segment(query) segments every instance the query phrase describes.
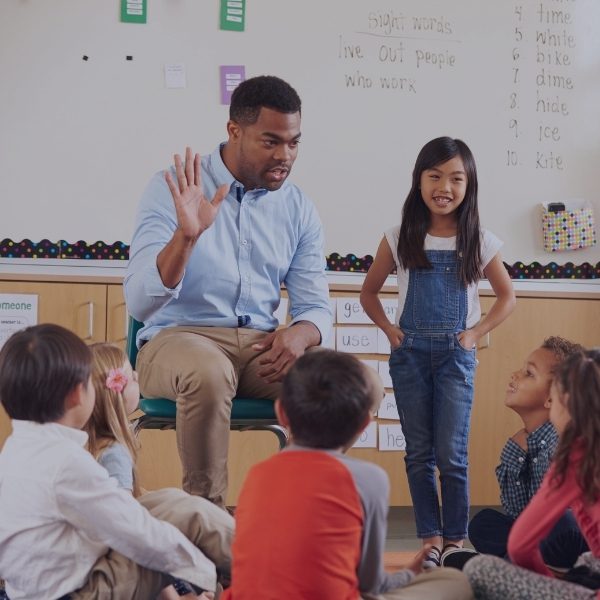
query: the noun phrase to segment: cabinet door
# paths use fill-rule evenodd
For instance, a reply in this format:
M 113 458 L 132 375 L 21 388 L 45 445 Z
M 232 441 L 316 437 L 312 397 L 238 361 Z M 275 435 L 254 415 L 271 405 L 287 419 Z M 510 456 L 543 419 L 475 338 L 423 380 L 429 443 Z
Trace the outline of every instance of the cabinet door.
M 38 323 L 53 323 L 61 325 L 75 332 L 87 343 L 104 341 L 106 334 L 106 284 L 94 284 L 6 281 L 0 281 L 0 293 L 27 294 L 34 294 L 38 296 Z
M 109 342 L 118 346 L 125 351 L 127 338 L 127 312 L 124 298 L 122 285 L 114 284 L 107 285 L 107 317 L 106 340 Z
M 529 353 L 542 344 L 545 338 L 554 335 L 561 336 L 588 347 L 600 345 L 600 301 L 595 299 L 549 298 L 521 298 L 517 299 L 516 310 L 506 321 L 490 333 L 489 346 L 478 351 L 479 365 L 477 369 L 469 454 L 471 490 L 471 504 L 476 505 L 499 505 L 499 491 L 495 475 L 495 467 L 498 463 L 501 450 L 509 437 L 522 427 L 522 422 L 518 415 L 504 405 L 505 394 L 511 373 L 521 367 Z M 482 309 L 487 311 L 495 299 L 486 296 L 482 301 Z
M 40 282 L 0 281 L 0 293 L 19 294 L 33 294 L 38 296 L 38 323 L 55 323 L 63 326 L 73 331 L 83 338 L 86 343 L 104 341 L 106 333 L 106 284 L 81 284 Z M 11 431 L 10 421 L 4 410 L 0 407 L 0 448 Z

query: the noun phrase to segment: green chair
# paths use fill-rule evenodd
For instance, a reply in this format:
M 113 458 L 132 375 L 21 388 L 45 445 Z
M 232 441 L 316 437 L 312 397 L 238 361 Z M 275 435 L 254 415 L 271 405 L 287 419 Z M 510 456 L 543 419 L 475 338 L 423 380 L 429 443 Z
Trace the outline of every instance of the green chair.
M 242 431 L 251 430 L 265 430 L 273 432 L 277 437 L 280 449 L 284 448 L 288 442 L 288 431 L 278 423 L 275 415 L 273 399 L 235 397 L 232 404 L 232 408 L 230 429 Z M 159 429 L 164 430 L 176 428 L 176 401 L 164 398 L 145 398 L 141 397 L 139 407 L 144 414 L 136 420 L 134 425 L 136 432 L 142 429 Z M 138 350 L 136 344 L 136 336 L 138 331 L 142 326 L 141 322 L 129 317 L 127 343 L 127 354 L 130 362 L 134 369 Z

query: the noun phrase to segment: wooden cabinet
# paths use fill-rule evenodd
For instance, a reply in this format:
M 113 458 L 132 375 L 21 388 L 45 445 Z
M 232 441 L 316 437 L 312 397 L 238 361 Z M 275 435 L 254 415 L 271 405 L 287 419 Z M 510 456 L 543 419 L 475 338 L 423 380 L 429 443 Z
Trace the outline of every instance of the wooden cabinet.
M 0 281 L 0 293 L 25 294 L 33 294 L 38 296 L 38 323 L 50 322 L 61 325 L 75 332 L 88 343 L 106 340 L 106 284 L 49 282 Z
M 582 298 L 569 295 L 565 297 L 519 297 L 515 311 L 507 321 L 490 333 L 488 346 L 479 350 L 470 442 L 471 503 L 475 505 L 494 505 L 499 503 L 499 494 L 494 471 L 502 447 L 508 438 L 521 427 L 519 418 L 504 406 L 505 391 L 511 372 L 520 367 L 526 356 L 548 336 L 559 335 L 589 346 L 600 346 L 600 297 Z M 127 318 L 121 283 L 117 280 L 98 282 L 50 281 L 3 280 L 0 276 L 0 293 L 38 294 L 39 322 L 54 322 L 73 330 L 87 342 L 108 341 L 125 348 Z M 139 472 L 142 483 L 147 489 L 181 485 L 181 472 L 174 432 L 142 431 L 140 441 Z M 229 460 L 230 483 L 227 503 L 235 504 L 246 473 L 252 465 L 278 451 L 275 436 L 266 432 L 231 432 Z M 380 465 L 388 474 L 391 484 L 390 505 L 411 505 L 404 467 L 404 452 L 381 452 L 376 449 L 352 449 L 349 454 Z M 358 286 L 340 286 L 339 290 L 332 286 L 332 296 L 358 297 Z M 3 411 L 0 415 L 0 446 L 10 431 L 10 424 Z M 387 356 L 379 354 L 363 354 L 361 358 L 386 362 Z M 485 295 L 481 298 L 483 311 L 489 309 L 494 299 Z M 393 289 L 382 293 L 383 298 L 394 298 Z
M 127 337 L 127 315 L 122 285 L 118 283 L 82 283 L 42 280 L 38 281 L 0 280 L 0 293 L 21 294 L 34 294 L 38 296 L 38 323 L 50 322 L 59 324 L 75 332 L 88 343 L 107 341 L 125 349 Z M 145 430 L 140 433 L 141 448 L 138 461 L 138 469 L 141 482 L 146 489 L 155 489 L 163 487 L 181 487 L 182 473 L 177 451 L 174 431 L 155 431 Z M 253 464 L 275 453 L 278 447 L 275 436 L 267 432 L 230 432 L 230 459 L 229 463 L 230 479 L 228 503 L 235 504 L 246 473 Z M 10 420 L 0 406 L 0 448 L 11 431 Z
M 56 323 L 75 332 L 87 343 L 110 341 L 125 347 L 126 335 L 125 331 L 126 313 L 121 284 L 81 283 L 58 281 L 38 281 L 0 280 L 0 294 L 30 294 L 38 296 L 38 323 Z M 0 407 L 0 448 L 11 431 L 9 418 Z
M 476 505 L 496 505 L 500 503 L 495 471 L 503 444 L 523 425 L 518 416 L 504 405 L 505 392 L 512 372 L 520 368 L 528 354 L 542 343 L 547 336 L 556 335 L 564 337 L 588 347 L 600 346 L 600 299 L 518 297 L 516 309 L 507 320 L 489 334 L 485 342 L 485 347 L 479 349 L 469 449 L 471 504 Z M 411 505 L 404 464 L 404 452 L 381 452 L 375 449 L 351 449 L 348 454 L 376 463 L 387 471 L 391 485 L 390 505 Z M 493 297 L 483 296 L 481 300 L 483 313 L 495 302 Z M 383 360 L 388 357 L 380 355 L 365 355 L 364 358 Z
M 499 493 L 494 470 L 498 463 L 500 452 L 507 439 L 522 427 L 522 422 L 514 412 L 504 406 L 505 393 L 511 373 L 522 366 L 528 354 L 542 343 L 545 338 L 552 335 L 561 336 L 588 347 L 600 346 L 600 299 L 518 297 L 515 310 L 508 320 L 490 333 L 489 347 L 478 351 L 479 365 L 477 369 L 469 453 L 471 485 L 471 502 L 475 505 L 499 504 Z M 486 297 L 481 299 L 484 312 L 492 303 L 494 298 Z

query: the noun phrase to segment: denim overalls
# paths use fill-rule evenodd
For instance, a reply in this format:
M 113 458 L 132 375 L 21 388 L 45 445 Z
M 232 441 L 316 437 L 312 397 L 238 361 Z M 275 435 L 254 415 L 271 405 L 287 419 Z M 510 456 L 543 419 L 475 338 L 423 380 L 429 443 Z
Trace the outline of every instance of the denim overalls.
M 466 329 L 467 305 L 467 289 L 460 279 L 459 264 L 455 251 L 427 250 L 426 254 L 431 264 L 431 269 L 410 269 L 406 300 L 399 324 L 405 335 L 400 346 L 392 351 L 389 362 L 394 391 L 406 444 L 406 468 L 415 515 L 418 538 L 440 536 L 452 540 L 464 539 L 467 535 L 469 501 L 467 448 L 477 351 L 464 349 L 458 342 L 457 334 Z M 435 475 L 436 464 L 440 473 L 442 508 L 441 517 Z

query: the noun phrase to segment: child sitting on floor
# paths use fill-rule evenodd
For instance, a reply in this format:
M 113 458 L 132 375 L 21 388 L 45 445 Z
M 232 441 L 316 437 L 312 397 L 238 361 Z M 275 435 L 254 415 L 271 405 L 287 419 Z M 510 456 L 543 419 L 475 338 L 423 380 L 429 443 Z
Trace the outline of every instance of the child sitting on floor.
M 101 465 L 105 467 L 110 477 L 115 479 L 119 487 L 129 491 L 136 497 L 141 496 L 135 463 L 137 456 L 138 443 L 135 437 L 128 416 L 137 409 L 139 401 L 139 388 L 137 376 L 124 352 L 118 347 L 105 343 L 98 343 L 90 346 L 92 353 L 92 380 L 95 391 L 95 404 L 93 413 L 83 429 L 88 435 L 88 449 Z M 220 576 L 228 581 L 230 565 L 230 543 L 234 524 L 232 516 L 203 498 L 190 495 L 178 489 L 164 489 L 143 494 L 143 502 L 161 505 L 168 509 L 178 503 L 184 510 L 179 514 L 172 513 L 167 520 L 181 529 L 189 526 L 184 520 L 194 515 L 199 527 L 205 527 L 201 520 L 205 518 L 225 534 L 218 547 L 222 549 L 221 553 L 209 557 L 216 563 Z M 172 600 L 188 593 L 192 599 L 192 588 L 183 581 L 174 580 L 172 585 L 162 592 L 160 600 Z
M 503 557 L 507 557 L 507 544 L 509 533 L 516 519 L 537 491 L 550 464 L 558 442 L 558 434 L 549 420 L 551 386 L 555 370 L 565 358 L 584 349 L 579 345 L 557 336 L 545 338 L 543 344 L 529 354 L 521 368 L 512 373 L 506 390 L 505 405 L 519 415 L 524 425 L 506 443 L 500 455 L 500 463 L 496 469 L 503 512 L 490 508 L 484 509 L 475 515 L 469 524 L 469 539 L 478 552 Z M 545 563 L 558 570 L 571 568 L 579 556 L 588 549 L 571 512 L 567 510 L 540 546 Z M 475 555 L 472 551 L 462 549 L 448 552 L 442 561 L 444 565 L 460 568 Z
M 422 575 L 422 562 L 429 548 L 425 547 L 404 570 L 386 574 L 382 566 L 387 522 L 389 484 L 386 473 L 378 466 L 343 455 L 370 421 L 383 396 L 383 387 L 376 373 L 351 355 L 328 350 L 305 354 L 297 360 L 284 379 L 280 397 L 275 406 L 279 421 L 291 431 L 292 444 L 281 452 L 252 468 L 245 481 L 236 510 L 236 531 L 233 548 L 232 585 L 224 594 L 224 600 L 242 600 L 260 598 L 264 600 L 354 600 L 370 598 L 402 600 L 417 598 L 443 600 L 472 598 L 465 575 L 454 569 L 439 569 Z
M 95 597 L 144 600 L 155 597 L 175 577 L 194 584 L 196 593 L 216 591 L 218 574 L 211 558 L 225 555 L 232 528 L 223 529 L 220 521 L 215 522 L 208 511 L 199 519 L 186 511 L 185 501 L 166 503 L 154 498 L 136 500 L 130 493 L 118 488 L 115 482 L 84 448 L 89 436 L 82 430 L 94 409 L 95 394 L 91 379 L 91 351 L 75 334 L 57 325 L 42 324 L 12 334 L 0 352 L 0 401 L 11 418 L 13 430 L 0 454 L 0 572 L 5 579 L 8 595 L 12 600 L 68 597 L 73 600 Z
M 513 564 L 494 556 L 484 555 L 475 557 L 466 564 L 464 571 L 472 583 L 477 599 L 492 600 L 589 600 L 600 597 L 600 565 L 600 429 L 600 348 L 572 355 L 559 367 L 551 391 L 550 419 L 559 434 L 559 443 L 553 462 L 538 491 L 513 525 L 508 542 L 508 553 Z M 545 564 L 539 546 L 569 506 L 592 552 L 584 554 L 586 564 L 571 570 L 560 580 Z

